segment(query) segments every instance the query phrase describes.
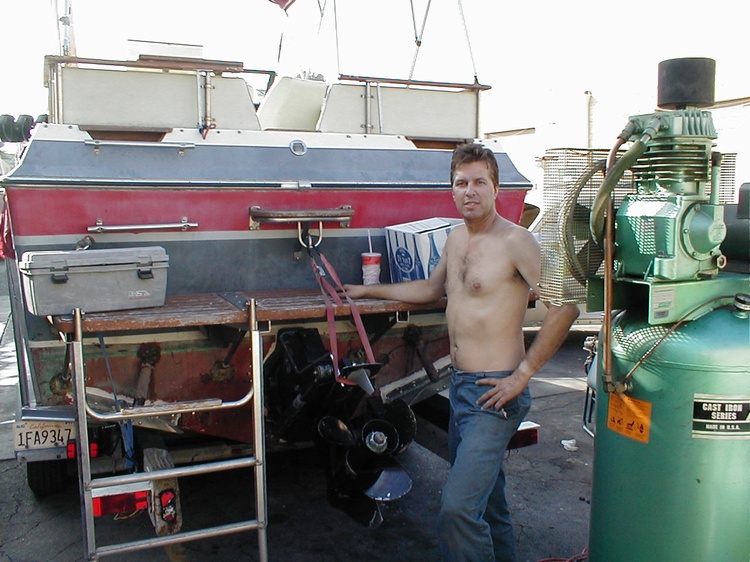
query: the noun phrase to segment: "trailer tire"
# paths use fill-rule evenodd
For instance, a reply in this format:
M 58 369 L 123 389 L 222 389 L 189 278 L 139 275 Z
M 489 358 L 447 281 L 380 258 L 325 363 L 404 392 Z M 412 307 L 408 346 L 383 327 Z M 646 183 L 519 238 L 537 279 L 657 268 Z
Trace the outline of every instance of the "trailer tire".
M 64 460 L 51 460 L 45 461 L 27 462 L 27 482 L 29 487 L 36 497 L 40 498 L 52 495 L 60 492 L 65 489 L 67 482 L 67 462 Z

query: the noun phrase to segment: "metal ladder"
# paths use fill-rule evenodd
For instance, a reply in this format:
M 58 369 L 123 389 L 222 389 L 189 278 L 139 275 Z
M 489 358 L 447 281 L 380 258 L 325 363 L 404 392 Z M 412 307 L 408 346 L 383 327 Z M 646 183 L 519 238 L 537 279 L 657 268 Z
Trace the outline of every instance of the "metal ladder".
M 268 562 L 267 541 L 267 502 L 265 460 L 265 439 L 263 409 L 262 342 L 257 323 L 255 299 L 250 299 L 247 304 L 251 351 L 251 365 L 252 383 L 249 392 L 240 400 L 229 402 L 218 400 L 202 400 L 155 407 L 141 406 L 108 413 L 100 412 L 91 407 L 86 398 L 83 347 L 83 320 L 80 308 L 74 310 L 74 337 L 71 346 L 71 361 L 78 436 L 77 452 L 85 560 L 96 560 L 104 556 L 141 550 L 252 530 L 258 532 L 259 562 Z M 119 489 L 128 485 L 223 471 L 246 467 L 254 467 L 255 485 L 256 518 L 239 522 L 122 543 L 97 546 L 94 519 L 94 495 L 96 490 Z M 97 478 L 92 477 L 88 430 L 88 417 L 106 421 L 122 421 L 158 415 L 168 415 L 188 411 L 214 410 L 239 407 L 252 401 L 253 443 L 253 456 L 178 467 L 157 468 L 151 471 Z

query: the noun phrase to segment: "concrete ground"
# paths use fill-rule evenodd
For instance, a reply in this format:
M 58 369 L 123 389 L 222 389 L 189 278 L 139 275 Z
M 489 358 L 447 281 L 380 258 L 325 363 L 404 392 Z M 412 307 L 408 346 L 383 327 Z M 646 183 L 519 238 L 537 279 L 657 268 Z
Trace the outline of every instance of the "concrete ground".
M 355 562 L 361 560 L 391 562 L 439 561 L 434 524 L 448 464 L 444 457 L 445 433 L 428 422 L 421 421 L 417 440 L 398 458 L 414 480 L 412 490 L 403 498 L 383 505 L 384 524 L 374 530 L 366 529 L 327 503 L 324 478 L 312 450 L 271 455 L 268 460 L 269 556 L 273 562 Z M 507 459 L 507 493 L 515 521 L 519 562 L 536 562 L 549 558 L 566 559 L 579 553 L 587 546 L 594 441 L 581 428 L 585 386 L 583 341 L 590 332 L 572 332 L 562 349 L 532 382 L 533 405 L 528 419 L 539 424 L 539 443 L 510 452 Z M 41 501 L 34 497 L 25 483 L 25 467 L 13 459 L 11 426 L 16 407 L 15 358 L 8 325 L 0 344 L 0 499 L 0 562 L 71 562 L 84 559 L 78 490 L 73 481 L 66 491 Z M 253 517 L 253 485 L 251 472 L 240 470 L 215 475 L 193 476 L 180 480 L 185 530 Z M 259 559 L 254 532 L 192 542 L 179 546 L 108 557 L 120 561 L 224 562 Z M 101 543 L 147 538 L 154 535 L 147 514 L 141 513 L 128 520 L 97 520 L 97 538 Z M 0 299 L 0 319 L 7 327 L 9 309 L 6 297 Z M 5 283 L 5 273 L 0 271 L 0 283 Z

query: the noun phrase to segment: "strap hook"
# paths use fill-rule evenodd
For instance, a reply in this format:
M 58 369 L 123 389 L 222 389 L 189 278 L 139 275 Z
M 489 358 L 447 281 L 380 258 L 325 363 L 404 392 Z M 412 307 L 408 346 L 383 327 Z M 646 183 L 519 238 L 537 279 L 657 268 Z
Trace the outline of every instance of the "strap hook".
M 298 238 L 300 245 L 309 251 L 319 246 L 323 239 L 323 221 L 318 221 L 318 234 L 317 239 L 314 239 L 310 231 L 309 221 L 304 223 L 304 230 L 303 227 L 303 221 L 297 222 Z

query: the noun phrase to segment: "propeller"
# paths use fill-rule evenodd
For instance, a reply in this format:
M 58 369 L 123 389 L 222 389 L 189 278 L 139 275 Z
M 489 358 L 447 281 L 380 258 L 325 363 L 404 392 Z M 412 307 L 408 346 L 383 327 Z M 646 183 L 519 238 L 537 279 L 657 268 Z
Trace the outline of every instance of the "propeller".
M 317 424 L 318 435 L 330 446 L 330 466 L 328 482 L 328 498 L 331 505 L 341 509 L 356 521 L 370 528 L 375 528 L 383 522 L 379 503 L 403 497 L 412 488 L 412 479 L 394 457 L 408 446 L 416 434 L 416 416 L 402 399 L 385 404 L 372 396 L 369 402 L 371 416 L 355 429 L 339 418 L 330 415 L 322 417 Z
M 278 444 L 314 440 L 326 454 L 327 495 L 330 504 L 344 511 L 356 521 L 372 529 L 382 524 L 381 502 L 398 499 L 410 491 L 413 481 L 394 457 L 406 449 L 416 435 L 416 417 L 406 402 L 400 399 L 384 404 L 371 379 L 382 369 L 383 363 L 359 362 L 347 357 L 339 363 L 340 379 L 336 377 L 331 354 L 327 352 L 316 329 L 289 328 L 278 332 L 276 349 L 265 362 L 266 392 L 268 408 L 267 427 L 269 444 Z

